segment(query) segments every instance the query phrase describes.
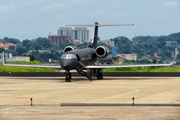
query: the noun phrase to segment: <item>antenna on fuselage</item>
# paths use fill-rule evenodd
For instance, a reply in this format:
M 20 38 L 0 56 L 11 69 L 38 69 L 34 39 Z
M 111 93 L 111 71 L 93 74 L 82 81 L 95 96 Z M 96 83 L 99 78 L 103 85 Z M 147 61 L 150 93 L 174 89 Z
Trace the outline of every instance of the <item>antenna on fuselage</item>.
M 67 26 L 80 26 L 93 27 L 94 26 L 94 28 L 92 40 L 91 45 L 87 46 L 90 47 L 91 47 L 95 49 L 97 48 L 97 44 L 98 32 L 98 27 L 101 26 L 132 26 L 135 24 L 105 24 L 99 25 L 99 23 L 97 22 L 95 22 L 94 25 L 66 25 Z

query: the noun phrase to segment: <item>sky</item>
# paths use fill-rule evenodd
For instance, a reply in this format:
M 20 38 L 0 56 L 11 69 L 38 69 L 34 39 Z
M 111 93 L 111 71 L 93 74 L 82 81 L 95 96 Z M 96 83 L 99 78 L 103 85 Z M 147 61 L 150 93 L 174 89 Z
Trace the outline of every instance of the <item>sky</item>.
M 5 37 L 14 38 L 22 40 L 27 39 L 35 39 L 39 37 L 48 37 L 49 33 L 52 35 L 57 35 L 57 30 L 60 27 L 65 27 L 65 25 L 74 24 L 94 24 L 94 22 L 98 22 L 100 24 L 136 24 L 133 26 L 125 26 L 99 27 L 99 36 L 101 40 L 105 40 L 117 37 L 118 36 L 123 36 L 127 37 L 131 39 L 136 36 L 145 36 L 149 35 L 154 36 L 168 35 L 172 33 L 180 32 L 180 0 L 0 0 L 0 38 L 2 39 Z M 90 34 L 90 40 L 92 37 L 93 27 L 88 27 Z

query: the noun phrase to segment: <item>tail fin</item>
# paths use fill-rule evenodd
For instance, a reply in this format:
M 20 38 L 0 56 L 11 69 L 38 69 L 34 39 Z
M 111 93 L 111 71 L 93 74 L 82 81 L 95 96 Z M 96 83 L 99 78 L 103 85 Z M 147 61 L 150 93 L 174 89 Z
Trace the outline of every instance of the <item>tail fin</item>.
M 135 24 L 109 24 L 99 25 L 99 23 L 97 22 L 95 22 L 94 25 L 65 25 L 68 26 L 85 26 L 89 27 L 92 26 L 90 27 L 94 26 L 93 38 L 92 39 L 91 45 L 88 46 L 91 47 L 95 49 L 97 48 L 97 44 L 98 32 L 98 27 L 101 26 L 132 26 Z
M 98 22 L 95 22 L 94 25 L 94 31 L 92 40 L 91 45 L 87 46 L 90 47 L 91 47 L 95 49 L 97 48 L 97 43 L 98 33 L 98 29 L 99 25 L 98 27 Z

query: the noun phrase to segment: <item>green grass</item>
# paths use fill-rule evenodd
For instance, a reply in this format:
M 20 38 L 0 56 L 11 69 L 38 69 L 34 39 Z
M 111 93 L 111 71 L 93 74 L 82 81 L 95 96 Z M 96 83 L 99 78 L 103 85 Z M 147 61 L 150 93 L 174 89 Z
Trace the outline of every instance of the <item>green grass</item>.
M 172 66 L 168 67 L 154 67 L 156 68 L 148 67 L 134 67 L 118 68 L 111 68 L 103 69 L 103 72 L 180 72 L 180 67 Z M 7 72 L 57 72 L 54 69 L 50 68 L 45 68 L 31 67 L 9 66 L 3 66 L 1 62 L 0 64 L 0 72 L 6 71 Z M 11 62 L 11 64 L 41 64 L 41 65 L 43 64 L 38 61 L 35 61 L 27 63 L 23 62 Z
M 103 72 L 180 72 L 180 67 L 172 66 L 168 67 L 157 67 L 153 68 L 149 67 L 136 67 L 122 68 L 111 68 L 103 69 Z
M 43 63 L 38 62 L 40 61 L 33 60 L 35 61 L 25 62 L 7 62 L 10 64 L 34 64 L 43 65 Z
M 2 71 L 9 72 L 56 72 L 54 69 L 50 68 L 44 68 L 32 67 L 28 67 L 14 66 L 3 66 L 2 62 L 1 64 L 0 62 L 0 72 L 4 72 Z M 14 62 L 17 64 L 25 64 L 25 63 L 21 62 L 16 63 L 18 62 Z M 26 65 L 27 64 L 28 64 L 27 62 Z

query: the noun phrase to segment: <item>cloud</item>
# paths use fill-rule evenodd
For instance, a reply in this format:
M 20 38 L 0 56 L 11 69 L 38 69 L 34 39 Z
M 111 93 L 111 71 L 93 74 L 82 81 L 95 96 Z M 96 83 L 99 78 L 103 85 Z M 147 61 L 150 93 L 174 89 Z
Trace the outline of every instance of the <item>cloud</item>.
M 102 10 L 100 10 L 94 13 L 90 12 L 86 12 L 85 14 L 91 17 L 97 17 L 101 16 L 108 17 L 116 17 L 114 18 L 120 17 L 124 17 L 128 16 L 128 14 L 118 13 L 115 12 L 109 13 Z
M 127 17 L 128 15 L 129 14 L 117 13 L 111 13 L 110 15 L 113 17 Z
M 11 4 L 7 5 L 1 5 L 0 3 L 0 12 L 4 12 L 13 11 L 17 8 L 15 6 Z
M 169 8 L 175 8 L 180 7 L 180 1 L 175 1 L 171 2 L 166 2 L 162 4 L 162 7 Z
M 63 8 L 67 5 L 63 3 L 54 3 L 50 5 L 43 8 L 38 11 L 40 12 L 44 12 L 51 11 L 54 10 L 52 11 L 57 10 L 58 10 Z
M 74 0 L 68 3 L 72 4 L 80 4 L 84 1 L 80 0 Z
M 27 5 L 34 5 L 40 2 L 41 1 L 32 0 L 31 1 L 27 1 L 26 4 Z
M 27 35 L 32 34 L 28 31 L 19 31 L 18 33 L 22 35 Z

